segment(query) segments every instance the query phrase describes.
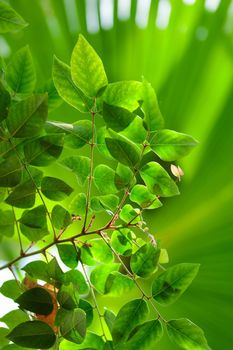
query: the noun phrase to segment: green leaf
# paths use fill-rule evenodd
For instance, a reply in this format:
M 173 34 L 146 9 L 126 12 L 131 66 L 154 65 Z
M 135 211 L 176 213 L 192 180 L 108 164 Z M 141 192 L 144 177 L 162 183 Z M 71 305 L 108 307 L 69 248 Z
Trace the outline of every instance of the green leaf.
M 79 293 L 80 294 L 84 294 L 88 293 L 89 288 L 85 279 L 81 272 L 77 270 L 71 270 L 66 272 L 65 272 L 62 277 L 62 281 L 64 284 L 73 283 L 76 287 Z
M 141 153 L 139 148 L 132 142 L 126 138 L 114 132 L 111 132 L 111 136 L 115 137 L 113 138 L 107 138 L 105 139 L 107 147 L 111 155 L 119 162 L 125 165 L 132 167 L 132 168 L 136 166 L 140 161 L 140 157 Z
M 92 123 L 88 120 L 81 120 L 73 124 L 69 124 L 60 122 L 52 121 L 48 121 L 46 124 L 46 129 L 48 133 L 64 133 L 66 134 L 65 139 L 65 145 L 71 148 L 78 149 L 89 143 L 92 137 Z
M 96 196 L 92 197 L 91 202 L 91 206 L 92 210 L 96 211 L 100 211 L 105 209 L 107 210 L 111 210 L 112 212 L 116 209 L 119 202 L 119 200 L 118 196 L 112 194 L 108 194 L 110 195 Z
M 86 318 L 85 313 L 82 309 L 78 308 L 76 309 L 64 312 L 62 320 L 60 326 L 61 335 L 66 339 L 70 341 L 78 344 L 82 343 L 85 337 L 86 331 Z
M 54 227 L 58 229 L 63 229 L 67 227 L 72 223 L 72 219 L 70 214 L 66 209 L 59 205 L 55 205 L 52 210 L 51 217 Z
M 63 181 L 57 178 L 51 177 L 44 177 L 41 184 L 41 190 L 44 195 L 51 200 L 56 201 L 61 201 L 68 197 L 73 191 L 73 189 L 67 184 Z
M 104 310 L 105 308 L 104 314 L 104 318 L 110 332 L 112 332 L 113 325 L 116 318 L 116 315 L 110 310 L 105 307 Z
M 14 300 L 15 299 L 22 293 L 22 290 L 20 286 L 20 282 L 15 280 L 8 280 L 3 283 L 0 289 L 0 293 L 6 297 Z
M 57 247 L 59 255 L 63 263 L 67 266 L 71 268 L 73 268 L 77 267 L 78 263 L 78 257 L 77 252 L 73 245 L 71 244 L 58 244 Z
M 24 152 L 25 158 L 28 163 L 32 165 L 39 166 L 45 166 L 49 165 L 57 159 L 60 155 L 62 151 L 64 142 L 64 134 L 49 134 L 51 135 L 46 135 L 38 138 L 29 142 L 24 145 Z
M 13 91 L 18 94 L 31 94 L 34 90 L 36 82 L 36 75 L 31 54 L 29 47 L 25 46 L 16 52 L 13 58 L 7 66 L 6 77 L 7 82 Z
M 83 94 L 83 93 L 74 83 L 71 77 L 71 71 L 70 67 L 60 60 L 54 55 L 53 68 L 53 78 L 54 84 L 59 94 L 62 98 L 67 103 L 81 112 L 89 112 L 93 104 L 93 101 Z
M 130 185 L 132 186 L 135 182 L 135 178 L 133 173 L 131 169 L 128 167 L 120 163 L 119 162 L 116 169 L 115 178 L 115 184 L 117 188 L 117 189 L 121 190 L 120 189 L 128 187 Z
M 24 271 L 32 278 L 34 279 L 38 279 L 42 280 L 46 282 L 50 282 L 50 278 L 47 269 L 47 264 L 43 261 L 33 261 L 24 266 L 22 269 Z
M 2 211 L 0 208 L 0 235 L 3 235 L 7 237 L 12 237 L 14 234 L 14 230 L 15 218 L 12 210 L 10 210 Z
M 144 113 L 144 119 L 148 130 L 151 132 L 155 131 L 162 128 L 164 123 L 158 104 L 157 98 L 155 92 L 150 83 L 148 83 L 145 79 L 143 82 L 142 94 L 142 98 L 143 102 L 141 107 Z
M 9 341 L 6 337 L 8 333 L 9 330 L 7 328 L 1 327 L 0 328 L 0 342 L 2 346 L 6 345 L 10 342 Z
M 5 119 L 6 119 L 8 115 L 9 109 L 11 102 L 11 97 L 8 91 L 6 90 L 5 89 L 2 83 L 0 81 L 0 122 L 1 122 Z M 1 3 L 0 5 L 1 7 Z
M 105 126 L 97 129 L 97 147 L 98 151 L 108 159 L 114 160 L 114 159 L 111 155 L 106 145 L 105 138 L 108 137 L 109 137 L 109 133 Z
M 111 250 L 107 244 L 106 244 L 102 238 L 96 238 L 88 241 L 90 253 L 94 260 L 100 262 L 108 264 L 109 263 L 113 262 L 114 258 L 113 254 Z M 85 259 L 83 255 L 83 253 L 81 253 L 81 257 Z M 82 261 L 85 263 L 85 260 Z
M 75 345 L 65 340 L 61 342 L 60 346 L 60 350 L 103 350 L 104 345 L 104 341 L 102 340 L 101 336 L 97 335 L 96 334 L 89 331 L 88 331 L 83 342 L 80 345 L 78 344 Z
M 121 273 L 117 271 L 113 271 L 108 277 L 106 281 L 105 288 L 105 294 L 116 296 L 124 295 L 130 292 L 134 287 L 134 281 L 128 276 Z
M 158 208 L 162 206 L 162 204 L 159 200 L 156 195 L 154 195 L 150 192 L 149 191 L 146 186 L 137 184 L 132 189 L 130 195 L 130 200 L 138 204 L 143 208 L 149 209 L 153 209 Z
M 164 161 L 174 161 L 179 159 L 189 154 L 193 148 L 199 143 L 192 137 L 188 135 L 171 130 L 163 129 L 165 130 L 161 130 L 154 134 L 150 141 L 150 146 L 155 153 Z
M 148 315 L 149 311 L 147 303 L 142 299 L 135 299 L 125 304 L 120 310 L 117 315 L 113 325 L 112 331 L 112 335 L 113 341 L 115 345 L 124 343 L 133 329 L 144 321 Z
M 87 202 L 86 198 L 86 194 L 84 193 L 79 193 L 79 194 L 75 196 L 72 200 L 70 204 L 70 209 L 73 214 L 77 215 L 81 215 L 85 214 L 86 208 L 86 202 Z
M 133 120 L 135 116 L 135 115 L 126 109 L 108 104 L 105 101 L 103 104 L 103 117 L 108 128 L 110 128 L 118 132 L 124 130 Z
M 108 277 L 111 273 L 111 272 L 119 270 L 120 264 L 116 263 L 110 263 L 112 264 L 100 265 L 98 266 L 93 269 L 90 276 L 90 280 L 93 285 L 98 292 L 102 294 L 105 294 L 106 290 L 106 284 Z
M 126 256 L 131 255 L 132 251 L 132 233 L 129 229 L 125 228 L 118 230 L 114 230 L 111 236 L 111 245 L 114 250 L 121 255 Z
M 128 204 L 125 204 L 120 213 L 120 217 L 123 221 L 127 223 L 132 222 L 130 223 L 134 224 L 138 222 L 141 221 L 141 213 L 140 209 L 136 208 L 133 208 L 132 205 Z
M 121 132 L 121 134 L 135 143 L 139 144 L 143 144 L 147 137 L 147 132 L 144 127 L 142 118 L 136 115 L 134 119 L 128 127 Z
M 5 2 L 1 2 L 0 5 L 0 33 L 4 33 L 11 32 L 22 29 L 28 25 L 23 19 L 12 7 L 8 6 Z
M 20 102 L 13 104 L 10 109 L 9 114 L 6 120 L 7 126 L 10 133 L 12 137 L 20 138 L 31 137 L 39 135 L 42 131 L 45 122 L 47 118 L 48 109 L 47 102 L 47 95 L 33 95 Z
M 150 243 L 148 243 L 141 247 L 131 256 L 130 265 L 132 272 L 141 277 L 145 278 L 151 275 L 156 269 L 160 254 L 160 249 L 159 249 L 155 247 Z
M 27 313 L 26 313 L 19 309 L 15 310 L 13 310 L 4 315 L 0 320 L 0 321 L 5 323 L 8 327 L 10 329 L 14 328 L 16 326 L 21 323 L 29 320 L 29 315 L 28 317 Z
M 64 274 L 57 261 L 56 258 L 52 258 L 47 265 L 47 272 L 50 278 L 53 279 L 54 282 L 58 282 L 57 284 L 59 285 L 65 282 L 64 279 Z M 68 284 L 71 281 L 67 281 Z
M 82 35 L 79 35 L 78 41 L 72 53 L 71 60 L 71 75 L 74 82 L 86 95 L 92 97 L 96 96 L 99 90 L 108 84 L 108 81 L 105 73 L 103 64 L 100 58 L 95 51 Z
M 84 185 L 87 178 L 90 174 L 90 158 L 82 156 L 70 156 L 72 157 L 68 157 L 62 160 L 61 163 L 63 165 L 74 173 L 77 177 L 78 182 L 80 186 Z
M 27 237 L 30 241 L 34 241 L 35 242 L 41 239 L 46 235 L 49 234 L 47 225 L 46 212 L 44 205 L 40 205 L 33 209 L 24 211 L 20 219 L 19 220 L 20 225 L 20 229 L 23 235 Z
M 159 303 L 163 305 L 170 304 L 176 301 L 185 291 L 191 283 L 196 276 L 198 272 L 199 268 L 199 264 L 185 263 L 181 263 L 169 268 L 158 277 L 154 281 L 152 285 L 152 295 L 155 300 Z
M 44 349 L 48 349 L 53 346 L 56 340 L 56 337 L 51 327 L 47 324 L 41 321 L 28 321 L 23 323 L 22 323 L 17 326 L 8 334 L 7 338 L 11 341 L 20 346 L 38 349 L 39 348 Z
M 43 288 L 37 287 L 28 290 L 18 297 L 15 301 L 15 302 L 19 304 L 19 307 L 25 309 L 34 313 L 43 315 L 47 315 L 51 313 L 53 309 L 53 301 L 51 296 L 50 293 Z
M 120 82 L 112 83 L 107 86 L 102 97 L 105 102 L 111 105 L 112 105 L 124 108 L 132 112 L 132 111 L 136 110 L 139 106 L 139 101 L 142 100 L 142 83 L 137 81 L 122 81 Z
M 7 189 L 5 188 L 0 188 L 0 202 L 3 202 L 6 197 L 7 193 Z
M 79 294 L 77 288 L 73 283 L 69 283 L 68 285 L 62 285 L 59 290 L 57 295 L 57 299 L 59 304 L 61 308 L 63 308 L 67 310 L 72 310 L 78 307 L 79 299 Z
M 84 299 L 80 299 L 79 302 L 79 308 L 81 308 L 86 314 L 86 323 L 87 327 L 90 326 L 93 320 L 94 315 L 93 314 L 93 307 L 89 302 Z
M 118 191 L 115 185 L 115 171 L 111 168 L 109 166 L 102 164 L 100 164 L 95 167 L 93 175 L 94 177 L 94 182 L 97 188 L 101 193 L 106 194 L 112 194 L 117 192 Z
M 21 180 L 22 176 L 22 172 L 23 166 L 19 160 L 15 155 L 4 160 L 0 163 L 0 186 L 3 187 L 13 187 L 19 184 Z
M 49 112 L 50 112 L 59 107 L 62 103 L 63 102 L 58 93 L 54 85 L 54 83 L 52 79 L 50 79 L 46 81 L 42 88 L 40 88 L 38 92 L 45 93 L 49 94 L 48 95 L 48 108 Z
M 168 197 L 180 194 L 177 186 L 166 171 L 159 163 L 155 162 L 149 162 L 141 168 L 140 173 L 141 176 L 149 190 L 153 193 L 162 197 Z
M 119 350 L 136 350 L 134 349 L 140 350 L 151 349 L 157 342 L 161 340 L 163 333 L 163 329 L 161 323 L 157 318 L 156 320 L 154 320 L 148 321 L 136 327 L 132 332 L 129 337 L 129 338 L 126 343 L 121 346 Z
M 184 318 L 180 318 L 182 319 L 171 320 L 166 323 L 168 333 L 169 337 L 171 340 L 173 342 L 184 349 L 189 350 L 210 350 L 210 347 L 209 347 L 205 338 L 203 330 L 199 327 L 189 320 Z
M 29 208 L 33 207 L 35 203 L 36 191 L 36 184 L 40 183 L 42 179 L 43 173 L 35 168 L 36 172 L 35 170 L 34 176 L 32 173 L 33 180 L 30 178 L 24 182 L 16 186 L 6 199 L 5 202 L 10 205 L 19 208 Z

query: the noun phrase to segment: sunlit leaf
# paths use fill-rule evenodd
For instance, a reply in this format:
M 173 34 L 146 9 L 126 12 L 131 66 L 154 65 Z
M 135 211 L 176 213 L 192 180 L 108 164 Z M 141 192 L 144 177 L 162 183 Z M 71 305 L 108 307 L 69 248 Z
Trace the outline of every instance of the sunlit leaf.
M 21 94 L 31 94 L 34 90 L 36 82 L 36 75 L 31 54 L 29 47 L 26 46 L 17 51 L 10 62 L 7 67 L 6 78 L 7 82 L 16 95 L 18 93 Z
M 113 325 L 112 331 L 112 335 L 114 344 L 120 344 L 124 343 L 127 339 L 132 330 L 138 325 L 144 322 L 149 312 L 148 306 L 146 302 L 142 299 L 134 299 L 124 305 L 120 310 L 117 315 Z
M 138 204 L 143 208 L 149 209 L 153 209 L 158 208 L 162 206 L 162 203 L 158 200 L 157 196 L 153 194 L 150 192 L 149 191 L 146 186 L 137 184 L 132 189 L 130 195 L 130 200 Z
M 36 136 L 41 133 L 45 122 L 47 118 L 48 105 L 47 104 L 47 95 L 32 95 L 26 99 L 11 106 L 8 116 L 6 120 L 7 126 L 11 135 L 16 138 L 20 138 Z
M 63 229 L 70 225 L 72 221 L 70 213 L 64 208 L 62 206 L 58 205 L 56 205 L 52 210 L 51 217 L 54 227 L 58 229 Z
M 86 180 L 90 173 L 90 158 L 82 156 L 71 156 L 62 160 L 61 163 L 63 165 L 73 172 L 76 176 L 79 184 L 82 185 L 84 185 Z
M 195 350 L 210 350 L 210 347 L 209 347 L 205 338 L 203 330 L 188 319 L 183 318 L 181 319 L 171 320 L 166 323 L 168 333 L 169 337 L 172 341 L 183 349 L 190 350 L 190 349 Z
M 71 77 L 71 71 L 70 67 L 60 60 L 55 56 L 53 64 L 53 80 L 56 88 L 59 94 L 64 100 L 66 102 L 75 108 L 82 112 L 88 112 L 91 108 L 93 104 L 92 100 L 85 96 L 83 92 L 76 86 Z
M 24 211 L 20 219 L 19 220 L 20 225 L 20 229 L 24 236 L 25 236 L 31 241 L 37 241 L 43 238 L 43 237 L 49 233 L 48 231 L 46 215 L 46 211 L 44 205 L 41 205 L 29 210 Z
M 64 264 L 71 268 L 75 268 L 77 266 L 78 262 L 78 258 L 76 250 L 72 244 L 58 244 L 57 247 L 59 255 L 61 259 Z
M 82 35 L 79 35 L 78 41 L 72 53 L 71 60 L 71 75 L 74 82 L 86 95 L 92 97 L 96 96 L 99 90 L 108 84 L 108 82 L 102 62 L 100 58 L 95 51 Z
M 153 193 L 162 197 L 168 197 L 180 194 L 177 186 L 166 171 L 159 163 L 155 162 L 149 162 L 141 168 L 140 173 L 141 176 L 149 190 Z
M 4 2 L 0 2 L 0 33 L 4 33 L 11 32 L 22 29 L 28 25 L 18 13 L 11 7 Z
M 181 263 L 169 268 L 158 277 L 154 281 L 152 285 L 152 294 L 154 299 L 159 303 L 163 305 L 170 304 L 174 302 L 182 295 L 192 282 L 196 276 L 198 272 L 199 268 L 199 264 L 185 263 Z
M 156 269 L 160 254 L 160 249 L 159 249 L 155 247 L 150 243 L 148 243 L 140 248 L 131 256 L 130 265 L 133 272 L 137 275 L 144 278 L 150 276 Z
M 170 130 L 165 129 L 161 130 L 154 134 L 150 141 L 150 146 L 155 153 L 164 161 L 172 161 L 177 160 L 185 156 L 190 153 L 193 148 L 197 145 L 197 142 L 192 136 Z

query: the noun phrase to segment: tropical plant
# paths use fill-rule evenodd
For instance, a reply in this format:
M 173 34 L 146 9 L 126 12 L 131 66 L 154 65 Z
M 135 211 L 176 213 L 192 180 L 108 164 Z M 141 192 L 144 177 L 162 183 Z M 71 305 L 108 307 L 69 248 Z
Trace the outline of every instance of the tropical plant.
M 166 306 L 174 302 L 183 294 L 197 274 L 199 264 L 181 263 L 167 269 L 163 266 L 168 262 L 168 254 L 152 234 L 145 218 L 146 211 L 157 209 L 162 206 L 161 199 L 174 196 L 179 194 L 177 183 L 183 174 L 182 169 L 173 163 L 189 153 L 197 142 L 191 136 L 164 128 L 164 123 L 153 88 L 146 80 L 109 83 L 101 59 L 81 34 L 72 53 L 70 67 L 55 56 L 53 66 L 53 83 L 49 82 L 40 92 L 35 90 L 36 76 L 29 48 L 25 46 L 15 54 L 7 66 L 2 59 L 0 111 L 0 149 L 1 153 L 0 174 L 1 198 L 3 203 L 0 226 L 2 235 L 9 239 L 17 232 L 20 254 L 0 267 L 10 269 L 15 278 L 3 283 L 0 292 L 17 303 L 19 308 L 6 314 L 1 320 L 8 326 L 1 331 L 3 349 L 15 349 L 14 345 L 8 344 L 9 340 L 21 348 L 49 349 L 115 349 L 120 350 L 147 349 L 161 339 L 165 327 L 170 339 L 184 349 L 209 349 L 203 331 L 188 319 L 184 318 L 166 320 L 157 305 Z M 72 124 L 64 122 L 47 120 L 48 110 L 56 107 L 61 102 L 57 92 L 64 101 L 83 114 L 83 118 Z M 106 301 L 104 311 L 99 307 L 98 295 L 117 297 L 127 294 L 133 290 L 137 293 L 136 299 L 131 293 L 116 315 Z M 77 182 L 76 186 L 64 181 L 58 172 L 57 177 L 43 175 L 50 163 L 57 169 L 64 169 L 73 173 Z M 1 4 L 0 9 L 9 23 L 8 31 L 15 22 L 23 28 L 26 24 L 11 8 Z M 64 272 L 53 254 L 56 247 L 59 258 L 67 268 Z M 37 258 L 22 266 L 17 264 L 29 257 Z M 89 156 L 79 154 L 84 147 L 89 148 Z M 16 270 L 26 273 L 20 280 L 16 274 Z M 106 224 L 100 225 L 99 217 L 106 219 Z M 144 287 L 144 279 L 150 286 L 149 290 Z M 86 187 L 86 190 L 80 192 L 80 187 Z M 7 31 L 6 23 L 1 30 Z M 54 206 L 53 202 L 63 202 Z

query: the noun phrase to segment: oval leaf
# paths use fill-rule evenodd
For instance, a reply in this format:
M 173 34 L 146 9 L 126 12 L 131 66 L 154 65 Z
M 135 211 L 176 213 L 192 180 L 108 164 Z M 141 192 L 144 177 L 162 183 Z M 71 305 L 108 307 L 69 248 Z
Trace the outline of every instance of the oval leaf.
M 56 340 L 56 337 L 51 327 L 47 324 L 41 321 L 28 321 L 23 323 L 22 323 L 17 326 L 8 334 L 7 338 L 11 341 L 20 346 L 29 348 L 33 348 L 37 349 L 39 348 L 44 349 L 48 349 L 53 346 Z
M 188 319 L 182 318 L 183 319 L 171 320 L 166 323 L 166 324 L 169 337 L 172 341 L 183 349 L 190 350 L 190 349 L 195 350 L 210 350 L 210 349 L 205 338 L 204 333 L 201 328 L 196 325 Z
M 135 253 L 131 256 L 130 265 L 132 271 L 137 275 L 144 278 L 150 276 L 156 269 L 160 254 L 160 249 L 159 249 L 155 247 L 150 243 L 148 243 L 138 249 L 136 253 Z
M 61 201 L 68 197 L 73 191 L 73 189 L 67 184 L 63 181 L 57 178 L 51 177 L 44 177 L 41 184 L 41 190 L 44 195 L 48 198 L 55 201 Z
M 49 292 L 47 292 L 44 288 L 36 287 L 31 289 L 30 289 L 25 292 L 16 299 L 15 302 L 19 304 L 20 308 L 22 308 L 37 314 L 46 315 L 50 314 L 52 312 L 53 308 L 53 303 L 52 298 Z
M 185 263 L 181 263 L 169 268 L 158 277 L 154 281 L 152 285 L 152 295 L 155 300 L 159 303 L 163 305 L 170 304 L 174 302 L 181 296 L 191 283 L 196 276 L 198 272 L 199 268 L 199 264 Z
M 154 135 L 150 141 L 150 146 L 155 153 L 164 161 L 174 161 L 179 159 L 189 154 L 193 148 L 197 145 L 197 141 L 192 137 L 188 135 L 170 130 L 166 129 L 159 131 Z
M 125 304 L 120 310 L 117 315 L 113 325 L 112 331 L 112 335 L 113 341 L 116 345 L 124 343 L 127 339 L 132 330 L 138 325 L 142 323 L 148 315 L 149 311 L 147 303 L 142 299 L 135 299 Z
M 173 180 L 171 179 L 169 175 L 165 170 L 159 163 L 155 162 L 149 162 L 141 168 L 140 173 L 141 176 L 149 190 L 153 193 L 162 197 L 168 197 L 176 195 L 180 194 L 177 186 Z
M 99 90 L 108 84 L 108 82 L 102 62 L 100 58 L 95 51 L 83 36 L 79 35 L 78 41 L 72 53 L 71 60 L 71 75 L 74 82 L 86 95 L 92 97 L 96 96 Z

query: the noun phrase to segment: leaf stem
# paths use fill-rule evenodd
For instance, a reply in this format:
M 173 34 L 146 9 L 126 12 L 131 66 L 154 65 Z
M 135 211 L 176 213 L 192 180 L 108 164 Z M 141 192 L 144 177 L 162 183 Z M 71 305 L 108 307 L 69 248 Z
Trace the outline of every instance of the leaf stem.
M 88 284 L 90 288 L 91 293 L 95 308 L 97 312 L 99 318 L 101 329 L 103 333 L 102 337 L 103 336 L 106 342 L 107 342 L 107 339 L 104 328 L 102 317 L 97 301 L 94 291 L 94 289 L 92 285 L 88 275 L 85 269 L 85 267 L 81 260 L 81 262 L 82 268 Z
M 90 174 L 88 179 L 87 192 L 86 205 L 84 221 L 82 232 L 86 232 L 86 226 L 88 214 L 90 203 L 91 191 L 93 176 L 94 157 L 95 138 L 95 116 L 96 112 L 95 111 L 91 111 L 92 123 L 92 139 L 90 145 Z M 94 103 L 94 107 L 95 107 L 96 101 L 95 99 Z

